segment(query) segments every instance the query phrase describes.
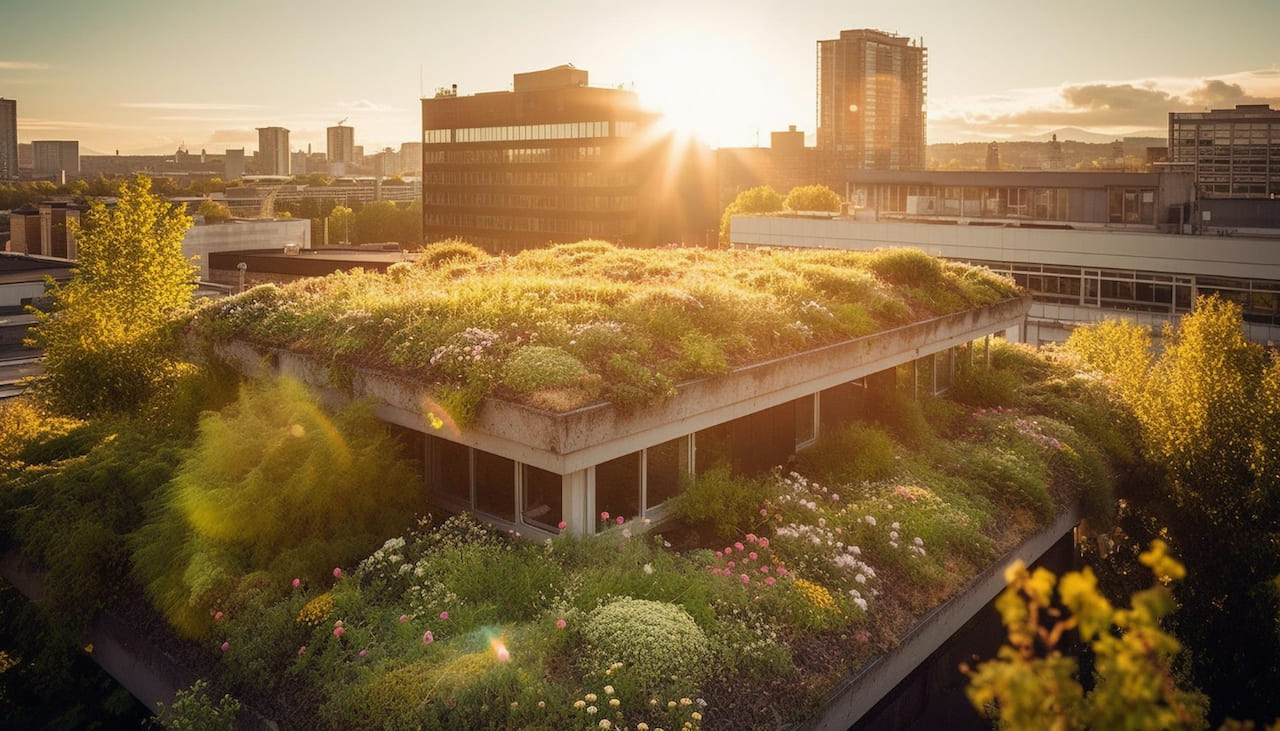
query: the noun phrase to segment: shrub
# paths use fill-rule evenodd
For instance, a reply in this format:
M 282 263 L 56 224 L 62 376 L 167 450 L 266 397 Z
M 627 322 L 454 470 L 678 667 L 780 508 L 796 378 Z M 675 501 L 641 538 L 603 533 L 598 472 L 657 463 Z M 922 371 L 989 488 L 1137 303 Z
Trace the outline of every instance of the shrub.
M 630 677 L 642 687 L 655 688 L 666 685 L 672 676 L 694 683 L 706 674 L 706 662 L 709 656 L 709 643 L 704 633 L 686 612 L 673 604 L 628 598 L 622 598 L 600 607 L 589 615 L 583 628 L 583 636 L 587 643 L 588 660 L 591 666 L 602 669 L 619 662 L 623 663 Z
M 806 186 L 797 186 L 791 189 L 786 198 L 784 204 L 785 208 L 792 211 L 819 211 L 838 212 L 840 208 L 840 199 L 837 193 L 825 185 L 815 184 Z
M 673 509 L 675 515 L 693 523 L 708 525 L 719 536 L 726 539 L 745 533 L 760 523 L 761 518 L 759 512 L 761 505 L 773 492 L 769 478 L 756 478 L 734 475 L 728 466 L 717 466 L 704 472 L 693 479 L 677 498 Z
M 235 720 L 241 708 L 239 701 L 229 695 L 223 695 L 221 699 L 215 701 L 208 693 L 208 683 L 201 678 L 188 688 L 178 691 L 172 704 L 157 703 L 158 712 L 154 722 L 156 726 L 177 731 L 231 731 L 236 727 Z
M 518 392 L 523 392 L 572 386 L 588 375 L 588 370 L 578 359 L 561 349 L 554 347 L 530 345 L 518 348 L 511 355 L 506 364 L 502 379 L 503 384 Z
M 481 262 L 490 258 L 486 252 L 464 241 L 457 239 L 451 239 L 426 246 L 421 250 L 417 262 L 419 266 L 426 268 L 437 268 L 446 263 L 463 264 Z
M 425 492 L 406 463 L 391 456 L 399 452 L 365 405 L 353 405 L 332 417 L 320 410 L 304 387 L 293 380 L 255 382 L 244 389 L 239 400 L 222 413 L 208 413 L 201 419 L 197 443 L 133 540 L 136 572 L 152 598 L 183 633 L 200 635 L 207 622 L 209 602 L 226 597 L 239 576 L 264 570 L 282 586 L 294 576 L 319 582 L 333 567 L 358 559 L 388 535 L 396 534 L 422 506 Z
M 869 257 L 868 267 L 882 279 L 896 286 L 929 287 L 941 283 L 943 271 L 941 260 L 917 249 L 903 248 L 890 248 L 873 252 Z
M 814 476 L 819 482 L 831 485 L 855 485 L 887 479 L 897 471 L 897 448 L 892 439 L 882 429 L 863 424 L 853 423 L 833 433 L 824 433 L 816 444 L 800 453 L 799 464 L 801 471 Z
M 983 407 L 1004 406 L 1012 406 L 1020 403 L 1019 393 L 1021 382 L 1015 373 L 993 367 L 976 366 L 961 368 L 956 377 L 949 395 L 954 399 L 962 403 Z

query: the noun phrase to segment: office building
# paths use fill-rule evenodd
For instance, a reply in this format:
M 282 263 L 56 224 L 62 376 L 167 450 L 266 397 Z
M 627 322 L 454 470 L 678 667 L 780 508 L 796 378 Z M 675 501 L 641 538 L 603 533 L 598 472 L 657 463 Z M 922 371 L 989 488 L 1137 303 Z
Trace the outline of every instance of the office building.
M 837 155 L 850 167 L 886 170 L 924 169 L 926 161 L 926 109 L 927 49 L 911 39 L 871 29 L 842 30 L 838 39 L 818 42 L 817 65 L 817 147 L 824 152 Z
M 18 176 L 18 148 L 16 100 L 0 98 L 0 180 L 16 180 Z
M 259 142 L 257 162 L 258 172 L 265 175 L 291 175 L 291 166 L 289 142 L 289 130 L 281 127 L 265 127 L 257 129 L 259 136 Z
M 327 128 L 327 158 L 329 163 L 341 163 L 350 164 L 354 163 L 354 127 L 339 125 Z
M 1173 112 L 1169 113 L 1168 158 L 1170 164 L 1191 166 L 1202 198 L 1273 199 L 1280 195 L 1280 110 L 1274 110 L 1264 104 L 1250 104 L 1204 112 Z
M 423 98 L 423 235 L 428 242 L 457 236 L 492 251 L 507 251 L 592 238 L 636 245 L 649 245 L 688 240 L 703 242 L 707 228 L 715 228 L 713 165 L 708 150 L 692 147 L 676 151 L 673 136 L 657 134 L 657 115 L 642 109 L 635 93 L 620 89 L 588 86 L 588 71 L 565 65 L 542 71 L 514 75 L 514 91 L 459 96 L 454 88 L 439 90 L 434 98 Z
M 52 175 L 59 178 L 68 175 L 80 175 L 80 169 L 79 146 L 78 141 L 38 141 L 33 141 L 34 171 L 37 176 L 43 176 Z
M 224 154 L 224 169 L 223 179 L 228 181 L 242 178 L 245 173 L 245 151 L 243 147 L 238 149 L 227 149 Z

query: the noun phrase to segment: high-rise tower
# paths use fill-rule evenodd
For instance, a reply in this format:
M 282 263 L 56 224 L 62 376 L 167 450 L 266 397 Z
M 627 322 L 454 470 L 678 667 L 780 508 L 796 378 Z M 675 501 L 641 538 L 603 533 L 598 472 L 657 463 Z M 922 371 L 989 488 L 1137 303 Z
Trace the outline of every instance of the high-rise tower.
M 18 178 L 18 150 L 16 100 L 0 98 L 0 180 L 14 180 Z
M 818 41 L 817 64 L 817 148 L 842 157 L 846 164 L 860 168 L 890 170 L 911 170 L 925 168 L 927 49 L 911 39 L 871 29 L 842 30 L 839 39 Z
M 258 161 L 258 173 L 266 175 L 289 175 L 291 171 L 289 141 L 289 130 L 281 127 L 256 128 L 259 134 Z

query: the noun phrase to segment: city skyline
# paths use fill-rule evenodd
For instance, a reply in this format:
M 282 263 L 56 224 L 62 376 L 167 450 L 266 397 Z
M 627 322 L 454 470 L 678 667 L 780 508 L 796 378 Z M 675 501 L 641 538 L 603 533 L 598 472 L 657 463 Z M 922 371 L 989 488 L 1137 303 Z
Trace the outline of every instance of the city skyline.
M 357 13 L 335 2 L 254 5 L 238 0 L 200 8 L 137 0 L 107 5 L 69 0 L 53 3 L 9 2 L 0 43 L 0 96 L 17 100 L 19 140 L 77 139 L 84 154 L 170 153 L 181 143 L 193 151 L 257 146 L 257 127 L 288 127 L 293 149 L 325 150 L 326 129 L 345 117 L 367 152 L 418 139 L 418 97 L 456 82 L 460 94 L 507 90 L 513 74 L 568 63 L 590 70 L 593 85 L 633 87 L 645 103 L 719 147 L 767 144 L 769 132 L 793 124 L 813 138 L 815 130 L 815 44 L 852 28 L 874 28 L 921 40 L 929 49 L 928 142 L 1029 139 L 1064 127 L 1106 135 L 1164 135 L 1168 112 L 1261 103 L 1280 106 L 1280 53 L 1266 38 L 1280 20 L 1280 8 L 1263 0 L 1228 0 L 1207 16 L 1180 0 L 1140 9 L 1089 1 L 1072 4 L 1072 14 L 1055 16 L 1002 0 L 960 13 L 942 2 L 890 4 L 817 2 L 784 8 L 749 2 L 649 3 L 643 7 L 592 12 L 555 0 L 537 7 L 495 2 L 434 8 L 403 0 L 367 3 Z

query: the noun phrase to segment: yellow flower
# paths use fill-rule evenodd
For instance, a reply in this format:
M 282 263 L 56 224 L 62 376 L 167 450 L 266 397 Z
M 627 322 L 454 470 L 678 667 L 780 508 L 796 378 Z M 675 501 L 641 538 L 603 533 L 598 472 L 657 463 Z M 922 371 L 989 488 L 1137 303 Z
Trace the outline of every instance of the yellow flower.
M 613 707 L 617 707 L 621 704 L 620 703 L 619 699 L 615 698 L 614 698 L 609 701 L 609 705 Z
M 696 711 L 691 714 L 691 717 L 694 721 L 698 721 L 702 720 L 702 714 Z
M 794 581 L 794 586 L 799 592 L 811 605 L 820 610 L 839 611 L 838 607 L 830 593 L 825 587 L 797 577 Z
M 326 592 L 315 597 L 304 605 L 297 615 L 296 623 L 315 627 L 327 621 L 334 606 L 334 599 L 331 593 Z
M 588 702 L 593 703 L 597 700 L 597 695 L 593 693 L 590 693 L 585 696 L 585 700 Z

